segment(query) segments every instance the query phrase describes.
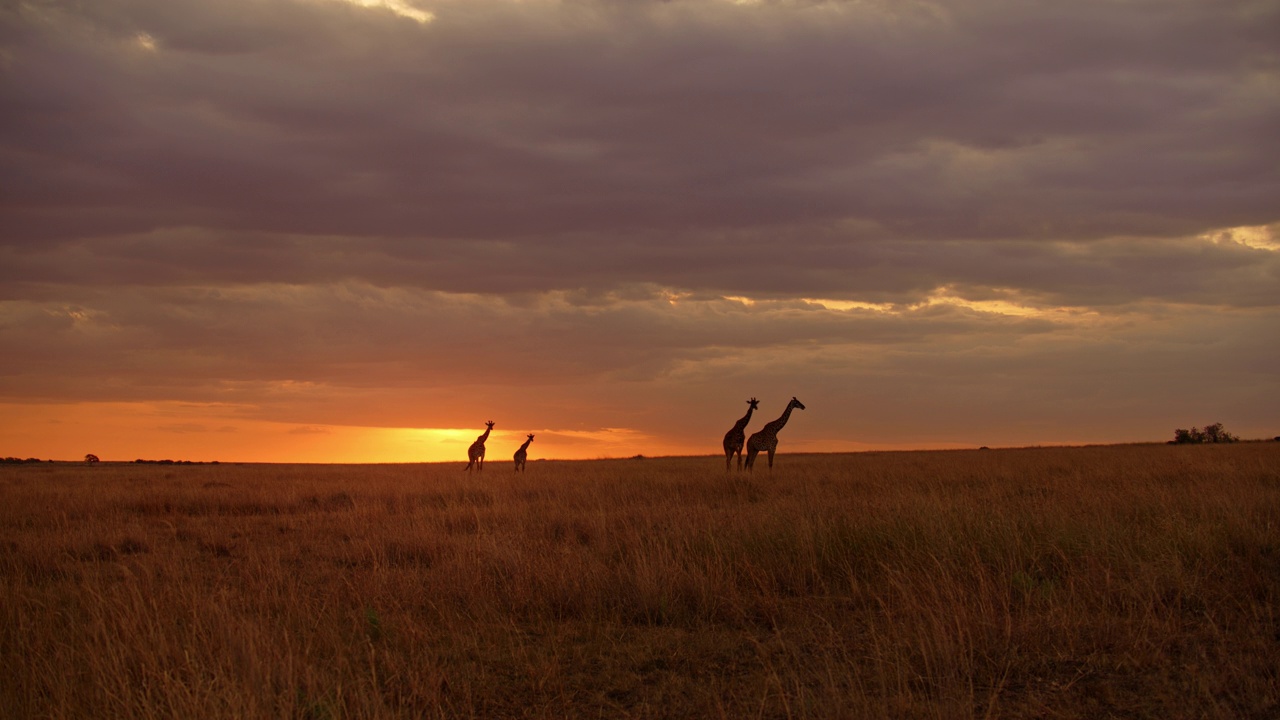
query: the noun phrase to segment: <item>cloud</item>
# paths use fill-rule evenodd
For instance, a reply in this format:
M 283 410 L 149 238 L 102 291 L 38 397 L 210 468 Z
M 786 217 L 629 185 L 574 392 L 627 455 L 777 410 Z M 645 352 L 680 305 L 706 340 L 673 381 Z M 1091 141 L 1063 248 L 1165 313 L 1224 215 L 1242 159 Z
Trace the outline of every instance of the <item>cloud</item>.
M 1278 13 L 1264 5 L 1078 3 L 1068 10 L 1037 4 L 990 2 L 936 11 L 841 3 L 736 5 L 710 1 L 661 4 L 475 2 L 421 5 L 437 19 L 426 26 L 344 3 L 95 3 L 91 11 L 64 4 L 18 25 L 9 119 L 10 165 L 21 200 L 7 241 L 194 226 L 234 231 L 499 240 L 632 229 L 666 232 L 860 221 L 913 237 L 1076 239 L 1120 235 L 1186 235 L 1213 228 L 1268 223 L 1278 183 L 1266 158 L 1276 153 L 1275 52 L 1258 28 L 1276 27 Z M 154 38 L 156 51 L 138 54 L 138 32 Z
M 1091 307 L 1148 299 L 1247 306 L 1276 303 L 1280 257 L 1268 239 L 1280 236 L 1275 227 L 1216 231 L 1193 237 L 1116 237 L 1091 241 L 929 240 L 883 236 L 858 239 L 859 228 L 813 226 L 785 231 L 689 232 L 678 241 L 650 233 L 541 238 L 521 242 L 464 240 L 416 241 L 370 238 L 245 236 L 231 241 L 212 231 L 188 228 L 98 239 L 36 251 L 0 248 L 0 280 L 24 297 L 35 298 L 52 286 L 132 286 L 217 288 L 226 285 L 283 285 L 365 283 L 377 286 L 503 296 L 513 303 L 542 293 L 587 291 L 602 296 L 629 287 L 655 285 L 704 294 L 756 297 L 813 297 L 907 304 L 921 301 L 942 287 L 952 287 L 973 300 L 1000 293 L 1017 293 L 1033 304 Z M 756 260 L 773 256 L 785 247 L 787 258 L 776 261 Z M 1232 231 L 1254 239 L 1251 244 L 1232 239 Z
M 840 397 L 844 387 L 885 387 L 915 395 L 911 408 L 946 399 L 960 389 L 1001 387 L 1016 392 L 1068 400 L 1085 385 L 1101 383 L 1113 394 L 1162 393 L 1162 382 L 1177 388 L 1189 374 L 1204 394 L 1221 391 L 1245 377 L 1266 381 L 1265 359 L 1279 350 L 1267 329 L 1277 318 L 1274 306 L 1224 316 L 1219 309 L 1143 302 L 1098 313 L 957 302 L 946 295 L 917 306 L 832 310 L 814 302 L 681 297 L 652 288 L 595 297 L 558 293 L 529 297 L 520 306 L 490 296 L 344 285 L 340 286 L 270 286 L 212 290 L 139 289 L 104 293 L 75 308 L 28 304 L 22 317 L 4 323 L 13 350 L 1 388 L 7 396 L 118 400 L 182 396 L 194 401 L 241 404 L 248 416 L 307 423 L 465 427 L 473 408 L 501 404 L 538 422 L 532 408 L 551 408 L 552 428 L 573 411 L 587 430 L 615 426 L 624 407 L 707 387 L 718 393 L 744 387 L 807 387 L 813 396 Z M 578 411 L 590 399 L 600 407 Z
M 637 444 L 698 433 L 725 396 L 809 393 L 811 423 L 889 438 L 915 433 L 943 439 L 959 417 L 981 417 L 1013 434 L 1057 415 L 1081 424 L 1091 401 L 1148 424 L 1174 400 L 1212 409 L 1215 398 L 1262 424 L 1258 401 L 1275 384 L 1265 372 L 1280 300 L 1278 100 L 1280 7 L 1264 2 L 966 2 L 457 2 L 28 0 L 0 13 L 0 204 L 0 397 L 34 400 L 193 401 L 300 429 L 340 425 L 469 428 L 496 406 L 530 429 L 585 433 L 627 430 Z M 667 418 L 685 398 L 709 409 Z M 811 436 L 834 444 L 836 429 Z

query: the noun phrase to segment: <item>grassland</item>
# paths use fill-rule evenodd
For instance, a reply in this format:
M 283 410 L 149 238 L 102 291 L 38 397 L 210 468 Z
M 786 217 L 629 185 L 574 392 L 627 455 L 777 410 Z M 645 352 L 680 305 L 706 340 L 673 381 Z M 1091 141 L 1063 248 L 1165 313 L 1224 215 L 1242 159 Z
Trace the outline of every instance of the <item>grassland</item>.
M 369 466 L 39 464 L 0 467 L 0 711 L 5 718 L 763 717 L 768 718 L 938 717 L 1278 717 L 1280 711 L 1280 442 L 1224 446 L 1139 446 L 805 456 L 781 455 L 773 474 L 726 475 L 718 458 L 531 463 L 524 476 L 495 461 L 481 474 L 461 474 L 462 464 Z

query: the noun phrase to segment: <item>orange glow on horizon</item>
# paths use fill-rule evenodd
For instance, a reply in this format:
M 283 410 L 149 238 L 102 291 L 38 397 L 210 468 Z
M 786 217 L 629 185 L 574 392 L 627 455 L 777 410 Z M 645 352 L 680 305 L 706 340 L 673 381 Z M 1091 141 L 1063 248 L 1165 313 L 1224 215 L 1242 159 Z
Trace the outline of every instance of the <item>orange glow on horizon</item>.
M 0 434 L 5 440 L 0 456 L 75 461 L 92 452 L 104 461 L 152 460 L 293 463 L 383 463 L 466 462 L 468 446 L 484 431 L 473 428 L 387 428 L 287 423 L 235 417 L 241 408 L 176 402 L 149 403 L 0 404 Z M 573 459 L 690 454 L 690 448 L 663 447 L 646 435 L 628 429 L 608 428 L 596 431 L 565 431 L 549 430 L 493 431 L 486 444 L 486 462 L 508 462 L 529 431 L 537 436 L 529 451 L 530 459 Z
M 233 414 L 245 408 L 212 404 L 157 402 L 137 403 L 0 404 L 0 457 L 36 458 L 41 460 L 78 461 L 91 452 L 103 461 L 130 462 L 136 459 L 205 462 L 352 464 L 407 463 L 466 463 L 467 449 L 484 428 L 403 428 L 297 424 L 237 417 Z M 593 431 L 524 429 L 517 431 L 493 431 L 486 444 L 486 463 L 508 464 L 529 431 L 536 435 L 529 449 L 529 460 L 585 460 L 634 457 L 703 456 L 720 459 L 719 433 L 710 431 L 706 436 L 672 443 L 628 428 L 606 428 Z M 789 437 L 781 454 L 879 452 L 974 449 L 976 444 L 939 437 L 930 441 L 879 443 L 842 439 Z M 1021 438 L 994 448 L 1091 444 L 1087 439 L 1068 439 L 1047 442 Z M 1118 442 L 1138 442 L 1140 438 L 1120 438 Z

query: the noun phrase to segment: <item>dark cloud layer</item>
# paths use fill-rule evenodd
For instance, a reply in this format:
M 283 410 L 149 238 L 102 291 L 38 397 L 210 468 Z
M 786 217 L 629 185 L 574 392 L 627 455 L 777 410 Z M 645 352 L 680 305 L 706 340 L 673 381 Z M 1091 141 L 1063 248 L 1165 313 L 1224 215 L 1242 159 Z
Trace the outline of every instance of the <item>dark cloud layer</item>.
M 679 3 L 445 3 L 428 24 L 339 2 L 105 2 L 92 4 L 26 3 L 11 15 L 6 142 L 11 215 L 7 240 L 15 243 L 177 227 L 350 236 L 522 239 L 632 230 L 670 233 L 859 221 L 895 237 L 1080 239 L 1124 235 L 1178 235 L 1273 222 L 1280 101 L 1274 92 L 1280 13 L 1272 3 L 1077 3 L 1067 11 L 1054 4 L 993 2 L 919 8 L 835 3 L 742 6 L 709 0 Z
M 501 388 L 518 383 L 530 397 L 581 409 L 574 422 L 659 433 L 642 400 L 661 408 L 687 396 L 733 409 L 747 384 L 872 407 L 879 440 L 944 438 L 966 413 L 1023 438 L 1054 439 L 1053 417 L 1076 428 L 1093 398 L 1116 419 L 1144 426 L 1180 408 L 1231 411 L 1262 428 L 1280 391 L 1280 209 L 1280 43 L 1280 4 L 1263 1 L 865 3 L 698 0 L 651 2 L 471 0 L 362 6 L 340 0 L 23 0 L 0 11 L 0 342 L 0 399 L 233 402 L 259 407 L 262 417 L 296 424 L 471 425 L 450 403 L 479 398 L 524 414 Z M 861 434 L 872 426 L 819 401 L 810 417 Z M 695 412 L 682 433 L 711 421 Z

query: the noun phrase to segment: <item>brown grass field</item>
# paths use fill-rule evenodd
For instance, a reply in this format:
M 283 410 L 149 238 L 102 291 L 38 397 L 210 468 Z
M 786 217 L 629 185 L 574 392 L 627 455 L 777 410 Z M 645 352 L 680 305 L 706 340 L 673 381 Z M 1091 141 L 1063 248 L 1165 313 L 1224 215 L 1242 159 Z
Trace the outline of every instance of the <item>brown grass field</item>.
M 1159 445 L 779 456 L 775 470 L 728 476 L 721 457 L 532 462 L 523 476 L 497 460 L 469 476 L 462 465 L 23 465 L 0 468 L 0 718 L 659 718 L 1280 717 L 1280 442 L 1208 446 Z

